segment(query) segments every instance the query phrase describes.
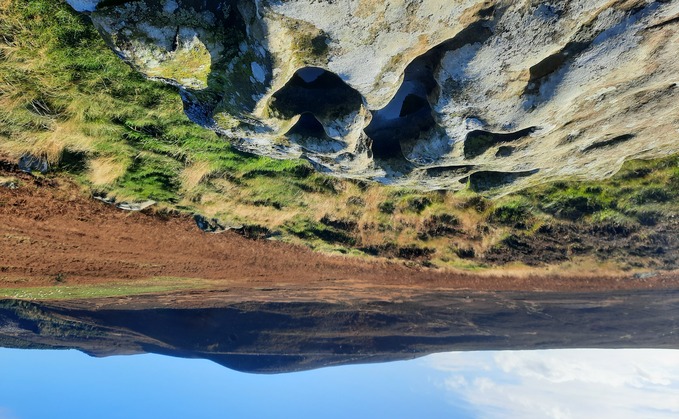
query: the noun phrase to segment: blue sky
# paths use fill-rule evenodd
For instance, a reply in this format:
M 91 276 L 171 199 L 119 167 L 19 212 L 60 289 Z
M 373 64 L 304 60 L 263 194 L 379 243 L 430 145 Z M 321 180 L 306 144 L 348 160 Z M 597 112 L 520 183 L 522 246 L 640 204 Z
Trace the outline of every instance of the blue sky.
M 613 417 L 620 418 L 679 418 L 679 350 L 568 350 L 444 353 L 405 362 L 337 367 L 283 375 L 256 375 L 236 372 L 208 361 L 145 355 L 93 358 L 76 351 L 36 351 L 0 349 L 0 419 L 57 418 L 282 418 L 506 418 L 542 417 L 561 418 Z
M 436 377 L 443 379 L 443 373 L 429 368 L 429 374 L 422 374 L 422 365 L 413 362 L 337 367 L 291 374 L 263 375 L 239 373 L 205 360 L 190 360 L 151 355 L 124 356 L 95 359 L 75 351 L 34 351 L 1 349 L 0 354 L 0 419 L 51 418 L 148 418 L 152 417 L 175 418 L 257 418 L 306 417 L 310 418 L 413 417 L 457 417 L 454 407 L 442 396 L 443 390 L 432 385 Z

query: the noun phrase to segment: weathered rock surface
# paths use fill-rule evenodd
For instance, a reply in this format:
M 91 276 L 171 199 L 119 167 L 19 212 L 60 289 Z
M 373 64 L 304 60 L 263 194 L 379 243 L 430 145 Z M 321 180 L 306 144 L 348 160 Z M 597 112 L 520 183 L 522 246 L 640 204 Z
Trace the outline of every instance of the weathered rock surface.
M 190 118 L 227 136 L 239 149 L 278 158 L 304 157 L 319 169 L 341 176 L 428 188 L 458 189 L 470 184 L 476 189 L 515 188 L 558 177 L 601 178 L 615 173 L 626 159 L 658 157 L 679 151 L 679 29 L 679 2 L 639 0 L 520 1 L 356 0 L 321 1 L 303 0 L 152 0 L 122 1 L 68 0 L 75 9 L 87 13 L 114 49 L 145 75 L 178 85 Z

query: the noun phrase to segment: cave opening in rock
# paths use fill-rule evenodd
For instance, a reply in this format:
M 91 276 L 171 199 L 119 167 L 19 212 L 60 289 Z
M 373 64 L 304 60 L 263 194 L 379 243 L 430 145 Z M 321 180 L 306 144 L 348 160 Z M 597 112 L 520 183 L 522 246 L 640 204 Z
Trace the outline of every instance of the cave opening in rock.
M 307 112 L 313 113 L 318 119 L 331 118 L 341 116 L 359 110 L 362 103 L 362 97 L 357 91 L 348 85 L 337 75 L 324 69 L 316 67 L 305 67 L 297 71 L 285 85 L 285 86 L 273 94 L 270 108 L 281 117 L 288 118 Z
M 533 126 L 513 132 L 503 133 L 498 133 L 482 130 L 473 130 L 468 133 L 464 141 L 464 156 L 468 159 L 478 157 L 494 146 L 500 144 L 516 141 L 525 137 L 535 132 L 538 128 Z
M 429 130 L 435 126 L 435 121 L 432 114 L 432 108 L 427 98 L 436 87 L 431 66 L 426 59 L 418 59 L 409 65 L 406 69 L 403 83 L 391 101 L 383 108 L 373 112 L 373 118 L 370 124 L 365 129 L 365 133 L 372 139 L 372 150 L 374 158 L 385 159 L 403 157 L 400 142 L 406 140 L 413 139 L 419 137 L 421 133 Z
M 299 119 L 295 125 L 286 133 L 287 136 L 298 135 L 303 137 L 318 138 L 325 138 L 327 135 L 321 122 L 310 112 L 306 112 L 301 114 Z
M 292 142 L 298 144 L 308 151 L 320 153 L 336 153 L 344 149 L 346 145 L 343 141 L 332 138 L 327 133 L 322 123 L 310 112 L 306 112 L 301 114 L 298 120 L 288 131 L 285 135 Z
M 400 110 L 399 117 L 404 117 L 410 115 L 416 114 L 420 111 L 424 109 L 428 109 L 429 105 L 425 98 L 414 94 L 409 94 L 404 100 Z
M 482 192 L 509 185 L 519 180 L 519 179 L 531 176 L 539 172 L 539 169 L 534 169 L 530 170 L 513 172 L 507 171 L 501 171 L 483 170 L 472 173 L 468 176 L 460 179 L 460 183 L 467 183 L 470 190 L 477 192 Z
M 324 69 L 316 67 L 306 67 L 299 69 L 295 74 L 300 77 L 305 83 L 312 83 L 318 79 L 325 71 Z
M 441 62 L 446 53 L 477 42 L 484 42 L 494 33 L 485 26 L 485 18 L 493 15 L 496 7 L 492 6 L 487 8 L 479 10 L 480 20 L 470 25 L 455 36 L 437 45 L 415 59 L 406 67 L 402 84 L 394 97 L 384 108 L 373 111 L 373 118 L 370 124 L 364 131 L 372 141 L 372 150 L 375 158 L 382 159 L 405 158 L 402 149 L 401 144 L 408 141 L 417 140 L 425 133 L 434 130 L 437 125 L 431 103 L 435 103 L 440 92 L 440 87 L 435 77 L 436 70 L 441 67 Z

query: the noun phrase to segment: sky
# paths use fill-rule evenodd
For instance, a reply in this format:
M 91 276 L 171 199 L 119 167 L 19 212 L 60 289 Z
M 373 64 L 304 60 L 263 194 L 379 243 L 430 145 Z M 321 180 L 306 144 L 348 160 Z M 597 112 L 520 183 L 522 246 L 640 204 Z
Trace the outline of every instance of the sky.
M 449 353 L 432 355 L 426 359 L 431 368 L 448 373 L 442 384 L 453 400 L 462 400 L 473 407 L 476 417 L 493 418 L 635 418 L 679 418 L 679 350 L 595 350 L 565 350 Z
M 335 367 L 291 374 L 261 375 L 236 372 L 205 360 L 172 358 L 158 355 L 142 355 L 93 358 L 76 351 L 0 350 L 0 419 L 59 418 L 282 418 L 575 418 L 672 418 L 679 417 L 679 350 L 569 350 L 445 353 L 403 362 Z

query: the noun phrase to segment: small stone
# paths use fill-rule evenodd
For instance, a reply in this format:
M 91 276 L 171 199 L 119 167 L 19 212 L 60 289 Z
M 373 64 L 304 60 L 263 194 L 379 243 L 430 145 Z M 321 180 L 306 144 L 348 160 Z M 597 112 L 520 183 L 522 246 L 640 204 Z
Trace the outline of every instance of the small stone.
M 141 202 L 130 202 L 124 201 L 117 204 L 116 203 L 116 207 L 123 210 L 132 211 L 140 211 L 145 209 L 151 206 L 156 204 L 156 201 L 150 200 Z
M 659 274 L 656 272 L 640 272 L 642 273 L 638 273 L 634 274 L 634 278 L 643 280 L 645 279 L 649 279 L 657 276 Z
M 24 154 L 19 160 L 18 165 L 19 169 L 27 173 L 40 172 L 41 174 L 45 174 L 50 171 L 50 166 L 48 162 L 44 159 L 30 154 Z
M 0 178 L 0 187 L 2 187 L 13 190 L 18 188 L 18 182 L 16 179 L 12 178 Z
M 110 205 L 115 205 L 115 199 L 109 197 L 104 194 L 100 193 L 96 193 L 91 196 L 95 199 Z
M 197 225 L 202 231 L 210 233 L 217 233 L 225 231 L 227 228 L 221 224 L 220 224 L 219 220 L 215 218 L 209 219 L 199 214 L 195 214 L 194 219 Z

